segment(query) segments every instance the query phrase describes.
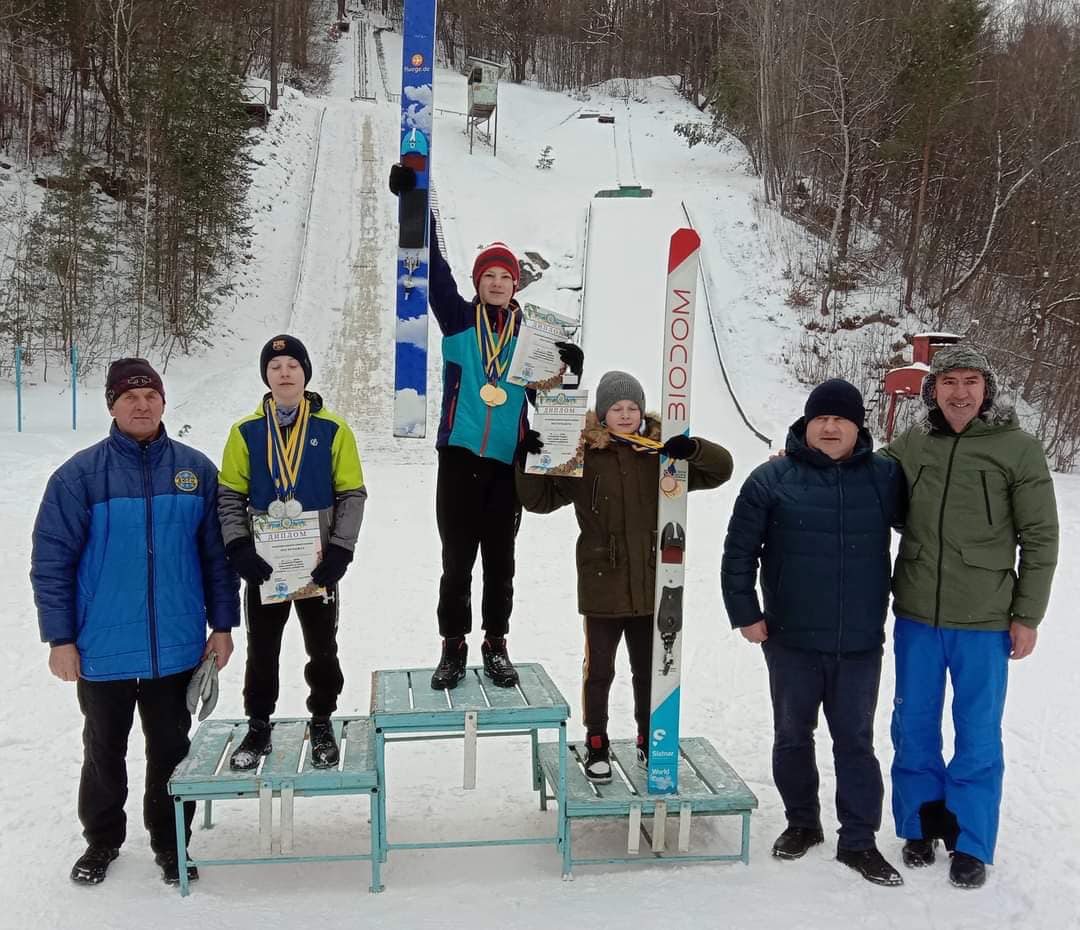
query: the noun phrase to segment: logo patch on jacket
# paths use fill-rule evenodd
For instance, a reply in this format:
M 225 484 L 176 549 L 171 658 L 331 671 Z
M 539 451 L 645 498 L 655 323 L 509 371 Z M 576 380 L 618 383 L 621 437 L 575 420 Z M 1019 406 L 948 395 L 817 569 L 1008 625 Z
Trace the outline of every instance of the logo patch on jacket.
M 180 491 L 189 492 L 194 492 L 198 487 L 199 482 L 196 474 L 192 471 L 188 469 L 182 469 L 175 474 L 174 481 L 175 485 Z

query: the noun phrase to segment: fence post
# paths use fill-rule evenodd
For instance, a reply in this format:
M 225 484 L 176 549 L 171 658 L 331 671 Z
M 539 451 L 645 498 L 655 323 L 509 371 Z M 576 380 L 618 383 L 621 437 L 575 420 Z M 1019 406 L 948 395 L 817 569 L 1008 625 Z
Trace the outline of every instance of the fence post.
M 17 410 L 17 431 L 22 432 L 22 408 L 21 385 L 21 364 L 22 350 L 21 346 L 17 346 L 15 350 L 15 372 L 16 388 Z
M 74 432 L 77 428 L 77 388 L 78 360 L 77 345 L 73 343 L 71 349 L 71 371 L 72 393 L 72 428 Z

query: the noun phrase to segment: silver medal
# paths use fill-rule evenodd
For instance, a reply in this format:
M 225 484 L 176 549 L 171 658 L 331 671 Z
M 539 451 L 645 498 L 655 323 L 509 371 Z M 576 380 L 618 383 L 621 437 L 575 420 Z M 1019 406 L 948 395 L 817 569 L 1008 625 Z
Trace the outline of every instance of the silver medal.
M 284 512 L 287 517 L 294 519 L 300 517 L 303 512 L 303 508 L 300 502 L 296 498 L 291 498 L 284 503 Z
M 274 519 L 280 519 L 286 515 L 287 510 L 285 502 L 279 499 L 275 499 L 268 506 L 267 511 L 270 517 Z

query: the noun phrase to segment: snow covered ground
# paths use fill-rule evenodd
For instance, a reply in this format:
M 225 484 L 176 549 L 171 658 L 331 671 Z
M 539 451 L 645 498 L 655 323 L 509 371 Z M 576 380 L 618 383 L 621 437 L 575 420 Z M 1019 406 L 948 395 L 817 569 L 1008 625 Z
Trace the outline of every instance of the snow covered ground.
M 784 818 L 770 775 L 771 727 L 765 667 L 760 652 L 730 631 L 719 598 L 719 557 L 731 503 L 742 480 L 768 453 L 733 411 L 702 314 L 696 344 L 694 430 L 732 448 L 737 474 L 727 487 L 691 498 L 682 731 L 709 738 L 759 796 L 761 807 L 752 820 L 752 864 L 657 867 L 580 867 L 573 882 L 560 882 L 561 859 L 551 847 L 396 852 L 384 868 L 385 894 L 369 896 L 366 863 L 207 868 L 187 900 L 159 882 L 140 822 L 142 741 L 132 738 L 129 842 L 99 889 L 75 888 L 66 875 L 82 844 L 75 812 L 82 729 L 73 689 L 48 675 L 27 578 L 31 529 L 46 478 L 67 456 L 101 438 L 109 424 L 98 376 L 81 389 L 79 430 L 71 432 L 67 387 L 52 380 L 26 389 L 23 434 L 14 431 L 14 389 L 1 386 L 0 504 L 8 538 L 0 571 L 3 595 L 0 724 L 0 927 L 292 927 L 332 921 L 382 928 L 645 926 L 944 928 L 1080 928 L 1080 734 L 1080 648 L 1068 625 L 1080 586 L 1073 568 L 1080 553 L 1080 478 L 1056 477 L 1063 527 L 1061 568 L 1036 656 L 1015 666 L 1006 718 L 1007 774 L 998 860 L 985 890 L 964 893 L 947 886 L 945 865 L 906 875 L 903 889 L 874 888 L 834 861 L 831 840 L 798 863 L 781 863 L 767 854 Z M 238 296 L 212 349 L 168 366 L 166 425 L 217 458 L 230 423 L 255 407 L 262 390 L 256 358 L 265 339 L 284 328 L 301 336 L 313 351 L 314 387 L 357 428 L 371 498 L 356 560 L 343 585 L 340 638 L 346 681 L 340 712 L 366 713 L 371 670 L 434 663 L 438 648 L 433 611 L 440 564 L 434 517 L 434 442 L 391 437 L 394 204 L 384 181 L 396 149 L 397 109 L 380 90 L 378 103 L 353 102 L 350 38 L 342 40 L 338 77 L 324 100 L 289 94 L 256 147 L 254 259 L 237 274 Z M 522 298 L 553 307 L 576 306 L 576 293 L 558 287 L 574 281 L 581 217 L 595 191 L 635 180 L 657 192 L 653 202 L 603 204 L 598 210 L 585 310 L 586 388 L 611 366 L 638 372 L 655 404 L 664 256 L 656 251 L 688 206 L 702 233 L 706 273 L 729 374 L 750 417 L 776 444 L 800 411 L 804 393 L 780 363 L 794 320 L 783 305 L 782 263 L 738 151 L 688 150 L 670 128 L 695 112 L 658 78 L 629 103 L 598 93 L 588 101 L 513 85 L 501 89 L 498 158 L 480 146 L 469 156 L 463 116 L 437 117 L 434 162 L 449 259 L 463 288 L 477 247 L 501 238 L 519 252 L 537 251 L 552 265 Z M 493 739 L 480 742 L 478 788 L 460 790 L 460 743 L 415 743 L 390 748 L 389 817 L 395 840 L 553 833 L 554 813 L 538 811 L 529 781 L 527 740 Z M 572 703 L 571 736 L 581 736 L 577 699 L 582 640 L 574 595 L 573 516 L 565 512 L 523 520 L 510 647 L 516 660 L 541 662 Z M 366 839 L 365 802 L 343 799 L 297 803 L 297 851 L 342 852 Z M 219 804 L 214 831 L 195 830 L 194 855 L 240 855 L 254 848 L 258 820 L 254 803 Z M 295 624 L 287 629 L 279 713 L 303 714 L 302 644 Z M 576 826 L 577 852 L 618 854 L 626 833 L 620 824 Z M 224 677 L 217 716 L 242 716 L 243 634 Z M 612 736 L 632 734 L 628 669 L 623 660 L 612 695 Z M 437 78 L 436 106 L 464 111 L 465 79 L 445 70 Z M 832 758 L 825 737 L 819 757 L 826 832 L 834 830 Z M 891 673 L 886 670 L 877 722 L 878 753 L 888 769 Z M 632 128 L 615 157 L 611 127 L 579 116 L 582 111 L 610 112 Z M 698 821 L 694 842 L 735 843 L 734 824 Z M 896 862 L 900 851 L 886 814 L 879 845 Z M 396 75 L 401 45 L 384 35 L 389 74 Z M 438 339 L 432 334 L 431 385 L 438 385 Z M 553 167 L 537 169 L 540 150 L 552 146 Z M 432 387 L 429 434 L 440 397 Z

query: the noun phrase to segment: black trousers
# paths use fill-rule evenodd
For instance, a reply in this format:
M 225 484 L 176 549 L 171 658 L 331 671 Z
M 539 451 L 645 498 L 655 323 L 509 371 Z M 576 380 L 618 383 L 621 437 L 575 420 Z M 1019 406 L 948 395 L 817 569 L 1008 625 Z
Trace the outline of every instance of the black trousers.
M 177 848 L 173 802 L 166 789 L 169 777 L 188 752 L 191 717 L 186 705 L 186 692 L 193 670 L 161 678 L 92 681 L 80 678 L 77 684 L 77 695 L 84 718 L 83 738 L 84 756 L 78 798 L 78 812 L 87 844 L 121 848 L 126 838 L 126 816 L 124 808 L 128 793 L 126 754 L 135 708 L 139 711 L 145 742 L 146 765 L 143 816 L 155 853 Z M 194 801 L 184 805 L 187 840 L 191 838 L 191 824 L 195 811 Z
M 248 584 L 245 595 L 245 614 L 247 638 L 247 652 L 244 689 L 244 707 L 249 718 L 269 720 L 275 709 L 280 690 L 279 663 L 282 635 L 292 607 L 296 609 L 308 658 L 303 674 L 310 689 L 306 708 L 314 716 L 330 716 L 335 712 L 344 681 L 339 659 L 336 635 L 338 622 L 338 590 L 336 586 L 328 592 L 330 600 L 317 597 L 266 605 L 262 605 L 258 587 Z
M 585 656 L 583 666 L 583 689 L 582 693 L 583 719 L 587 733 L 607 733 L 609 694 L 614 679 L 616 654 L 621 639 L 625 637 L 631 668 L 635 718 L 638 734 L 647 736 L 649 732 L 651 683 L 652 625 L 650 617 L 629 617 L 619 618 L 586 616 L 584 621 L 585 633 Z
M 832 740 L 836 779 L 836 808 L 840 824 L 838 847 L 855 851 L 872 847 L 880 824 L 883 799 L 883 785 L 880 767 L 873 748 L 873 723 L 877 702 L 882 660 L 882 649 L 840 655 L 788 648 L 771 638 L 762 645 L 768 667 L 774 719 L 773 774 L 789 825 L 820 829 L 819 777 L 815 759 L 814 732 L 817 725 L 819 708 L 823 708 Z
M 489 637 L 506 636 L 513 603 L 514 547 L 521 510 L 516 494 L 513 465 L 479 457 L 460 447 L 439 448 L 436 499 L 436 516 L 442 547 L 442 568 L 437 613 L 440 636 L 464 636 L 472 630 L 471 590 L 473 569 L 479 548 L 483 572 L 482 628 Z

